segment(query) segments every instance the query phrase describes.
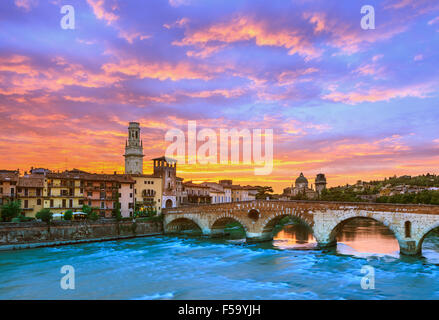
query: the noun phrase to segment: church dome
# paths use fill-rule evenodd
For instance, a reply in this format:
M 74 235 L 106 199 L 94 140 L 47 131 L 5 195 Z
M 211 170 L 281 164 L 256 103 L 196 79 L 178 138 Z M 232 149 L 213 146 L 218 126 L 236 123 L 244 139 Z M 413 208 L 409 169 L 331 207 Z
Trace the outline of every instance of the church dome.
M 298 184 L 308 184 L 308 180 L 304 177 L 303 173 L 300 173 L 300 176 L 296 179 L 295 183 Z

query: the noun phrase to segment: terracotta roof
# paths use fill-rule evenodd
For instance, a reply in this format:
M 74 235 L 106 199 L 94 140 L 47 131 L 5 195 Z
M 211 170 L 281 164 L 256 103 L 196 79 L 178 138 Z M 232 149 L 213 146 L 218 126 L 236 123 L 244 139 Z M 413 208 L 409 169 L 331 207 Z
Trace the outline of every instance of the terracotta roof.
M 0 173 L 0 181 L 13 181 L 17 182 L 19 177 L 18 173 L 6 172 L 2 173 Z
M 39 188 L 43 188 L 44 186 L 44 177 L 39 178 L 31 177 L 20 177 L 18 181 L 17 187 L 22 187 Z
M 163 178 L 159 175 L 149 174 L 128 174 L 128 176 L 132 177 L 136 177 L 151 178 Z
M 186 187 L 190 187 L 205 188 L 209 188 L 211 187 L 199 184 L 195 184 L 191 182 L 186 182 L 182 184 Z
M 129 175 L 117 174 L 103 174 L 87 173 L 83 171 L 67 171 L 60 173 L 49 173 L 45 176 L 49 179 L 69 179 L 74 180 L 97 181 L 106 181 L 111 182 L 130 183 L 134 183 L 134 181 Z

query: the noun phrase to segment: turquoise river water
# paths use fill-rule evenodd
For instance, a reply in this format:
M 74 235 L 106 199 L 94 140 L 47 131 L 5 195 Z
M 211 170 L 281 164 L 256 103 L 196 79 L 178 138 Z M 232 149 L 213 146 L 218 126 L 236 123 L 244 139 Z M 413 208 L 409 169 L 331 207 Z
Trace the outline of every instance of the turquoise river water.
M 338 244 L 336 249 L 326 252 L 315 249 L 315 240 L 307 230 L 295 225 L 287 225 L 277 233 L 273 242 L 257 244 L 246 244 L 243 240 L 216 239 L 188 236 L 157 236 L 124 240 L 5 252 L 0 253 L 0 299 L 439 299 L 439 239 L 435 236 L 429 236 L 423 246 L 423 258 L 399 257 L 398 243 L 386 228 L 370 222 L 357 222 L 345 226 L 337 238 Z M 71 265 L 75 271 L 75 290 L 62 290 L 60 280 L 65 275 L 60 272 L 62 265 Z M 374 267 L 374 289 L 362 289 L 362 266 Z

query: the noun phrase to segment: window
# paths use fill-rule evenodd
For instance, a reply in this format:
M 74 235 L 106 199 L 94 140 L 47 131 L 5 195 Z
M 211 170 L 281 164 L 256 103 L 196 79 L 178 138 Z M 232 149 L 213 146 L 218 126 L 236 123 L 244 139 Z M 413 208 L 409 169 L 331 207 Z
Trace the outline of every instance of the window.
M 52 198 L 50 201 L 50 207 L 53 208 L 54 206 L 54 201 Z
M 27 209 L 28 207 L 28 200 L 24 200 L 24 208 Z
M 42 202 L 41 199 L 37 199 L 37 205 L 41 205 Z
M 411 236 L 411 223 L 410 221 L 406 221 L 404 225 L 405 225 L 405 236 L 406 238 L 410 238 Z

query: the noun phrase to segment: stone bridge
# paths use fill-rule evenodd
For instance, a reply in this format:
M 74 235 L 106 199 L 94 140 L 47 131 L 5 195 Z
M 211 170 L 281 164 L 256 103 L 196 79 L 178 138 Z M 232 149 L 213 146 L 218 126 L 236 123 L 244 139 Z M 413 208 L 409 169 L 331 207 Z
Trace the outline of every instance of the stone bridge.
M 332 202 L 300 201 L 256 200 L 253 201 L 193 206 L 164 209 L 164 227 L 165 233 L 171 233 L 179 231 L 189 224 L 196 224 L 205 235 L 217 236 L 223 234 L 225 226 L 231 222 L 239 222 L 245 230 L 247 241 L 269 241 L 273 239 L 273 229 L 282 218 L 288 216 L 296 217 L 310 227 L 320 248 L 335 246 L 337 233 L 345 223 L 355 218 L 367 218 L 375 220 L 388 227 L 393 233 L 399 243 L 401 254 L 416 255 L 421 254 L 422 243 L 428 233 L 439 226 L 439 206 L 390 204 Z

